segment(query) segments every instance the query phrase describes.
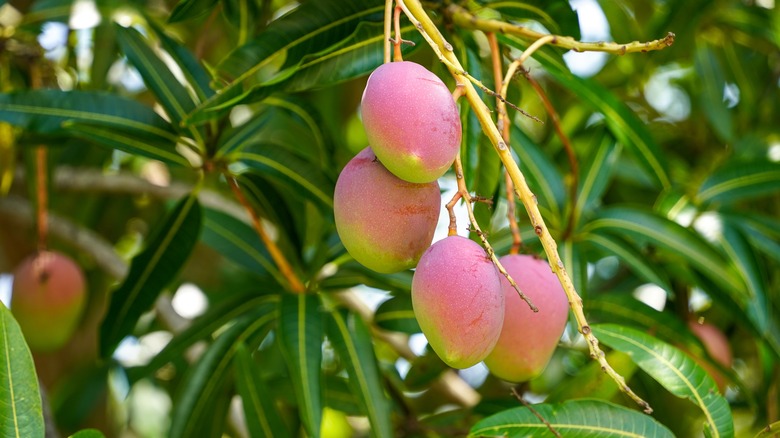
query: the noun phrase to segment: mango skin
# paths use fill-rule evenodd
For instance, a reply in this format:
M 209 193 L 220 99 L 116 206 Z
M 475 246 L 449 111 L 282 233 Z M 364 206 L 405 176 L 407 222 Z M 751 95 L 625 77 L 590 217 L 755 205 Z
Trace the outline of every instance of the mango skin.
M 459 236 L 450 236 L 433 244 L 421 257 L 412 281 L 411 294 L 414 313 L 421 328 L 432 348 L 445 363 L 454 368 L 466 368 L 481 362 L 493 348 L 500 334 L 504 316 L 504 296 L 501 290 L 498 271 L 482 247 L 473 241 Z
M 547 262 L 528 255 L 507 255 L 499 260 L 521 289 L 540 310 L 535 314 L 511 286 L 505 277 L 501 276 L 501 286 L 506 301 L 504 322 L 500 337 L 495 347 L 485 360 L 486 365 L 492 374 L 504 380 L 517 383 L 532 379 L 543 371 L 550 359 L 564 330 L 568 317 L 568 300 L 562 287 Z
M 441 197 L 438 183 L 415 184 L 402 180 L 391 173 L 378 161 L 371 148 L 365 148 L 345 166 L 338 178 L 334 195 L 334 214 L 337 231 L 346 249 L 354 259 L 363 265 L 379 273 L 390 273 L 402 271 L 415 266 L 423 253 L 431 244 L 441 208 Z
M 404 61 L 383 64 L 370 75 L 362 97 L 361 114 L 369 144 L 382 162 L 393 174 L 407 181 L 418 183 L 431 182 L 442 176 L 452 164 L 459 151 L 462 133 L 461 122 L 457 107 L 448 88 L 437 76 L 419 64 Z
M 26 258 L 15 270 L 10 308 L 21 328 L 29 347 L 34 351 L 45 352 L 59 350 L 71 337 L 79 324 L 86 298 L 86 291 L 84 275 L 78 265 L 69 257 L 57 252 L 43 251 Z

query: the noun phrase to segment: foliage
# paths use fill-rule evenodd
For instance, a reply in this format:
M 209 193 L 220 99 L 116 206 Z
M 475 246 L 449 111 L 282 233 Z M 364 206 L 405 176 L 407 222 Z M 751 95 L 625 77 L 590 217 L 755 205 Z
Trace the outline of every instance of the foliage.
M 0 7 L 0 272 L 8 272 L 35 248 L 35 212 L 48 192 L 49 245 L 72 255 L 88 273 L 90 301 L 76 336 L 60 353 L 34 355 L 37 377 L 12 315 L 0 305 L 5 369 L 0 374 L 0 427 L 6 436 L 40 436 L 43 428 L 41 394 L 61 432 L 78 436 L 224 436 L 327 436 L 334 433 L 333 411 L 370 422 L 350 421 L 347 433 L 382 436 L 525 435 L 549 428 L 566 436 L 750 436 L 779 419 L 780 387 L 780 141 L 780 7 L 767 1 L 599 2 L 615 42 L 652 41 L 674 31 L 674 45 L 645 53 L 606 53 L 595 75 L 574 75 L 566 50 L 547 44 L 524 64 L 559 117 L 562 138 L 534 85 L 519 74 L 510 82 L 508 101 L 541 120 L 541 124 L 511 110 L 511 146 L 575 287 L 611 364 L 656 411 L 646 416 L 593 362 L 573 320 L 543 375 L 514 388 L 494 377 L 450 370 L 429 350 L 410 349 L 420 332 L 410 304 L 411 271 L 381 276 L 357 264 L 342 247 L 333 222 L 333 190 L 340 168 L 366 144 L 357 109 L 367 75 L 383 62 L 384 3 L 380 0 L 256 0 L 78 1 L 12 1 Z M 495 90 L 486 23 L 496 20 L 588 40 L 569 1 L 475 1 L 425 3 L 425 7 L 467 72 Z M 475 216 L 497 254 L 507 254 L 513 242 L 501 164 L 479 124 L 477 113 L 461 98 L 463 174 L 470 191 L 493 202 L 476 204 Z M 454 89 L 455 80 L 407 17 L 401 19 L 403 57 L 425 65 Z M 702 318 L 727 334 L 736 360 L 733 369 L 714 362 L 686 323 Z M 187 283 L 196 285 L 208 301 L 200 315 L 179 315 L 175 300 Z M 534 40 L 509 32 L 495 34 L 505 64 L 518 57 Z M 536 231 L 517 202 L 523 252 L 543 255 Z M 707 370 L 725 374 L 730 389 L 721 395 Z M 48 148 L 48 171 L 35 160 L 38 145 Z M 482 100 L 497 114 L 496 98 L 482 90 Z M 380 293 L 384 301 L 374 310 L 364 299 Z M 511 392 L 542 403 L 522 406 Z M 45 186 L 35 185 L 39 174 L 49 176 Z M 48 44 L 59 31 L 60 44 Z

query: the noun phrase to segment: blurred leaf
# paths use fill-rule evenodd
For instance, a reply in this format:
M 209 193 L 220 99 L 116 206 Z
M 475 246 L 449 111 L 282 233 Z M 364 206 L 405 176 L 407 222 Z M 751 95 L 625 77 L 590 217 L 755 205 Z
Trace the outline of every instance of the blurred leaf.
M 553 388 L 549 396 L 545 399 L 545 403 L 559 403 L 569 400 L 587 397 L 604 400 L 610 400 L 620 391 L 615 381 L 604 372 L 597 361 L 590 361 L 585 367 L 581 368 L 577 374 L 568 378 Z M 617 373 L 629 382 L 637 367 L 628 355 L 617 351 L 612 351 L 606 354 L 607 361 Z
M 725 398 L 720 395 L 713 379 L 692 359 L 676 348 L 640 331 L 616 325 L 605 324 L 592 327 L 594 333 L 600 341 L 612 348 L 630 355 L 640 368 L 650 375 L 670 392 L 679 397 L 689 399 L 701 409 L 705 416 L 705 429 L 710 437 L 732 437 L 735 432 L 729 405 Z
M 252 360 L 251 354 L 245 344 L 238 344 L 234 362 L 236 378 L 236 387 L 241 398 L 244 411 L 246 424 L 251 437 L 278 437 L 290 436 L 289 432 L 281 418 L 265 382 L 260 376 L 257 369 L 258 365 Z
M 168 436 L 172 438 L 202 436 L 201 424 L 209 420 L 214 414 L 214 406 L 218 401 L 223 386 L 226 382 L 232 370 L 231 366 L 238 346 L 243 344 L 248 337 L 261 330 L 268 330 L 271 323 L 276 317 L 275 313 L 267 313 L 258 311 L 243 316 L 235 320 L 234 324 L 221 333 L 192 367 L 188 369 L 179 385 L 179 389 L 175 398 L 171 418 L 171 428 Z
M 221 92 L 202 105 L 196 113 L 229 107 L 252 98 L 254 94 L 266 97 L 269 90 L 260 89 L 290 77 L 300 66 L 307 55 L 324 56 L 340 47 L 341 43 L 354 33 L 359 23 L 366 21 L 382 22 L 384 5 L 377 0 L 329 0 L 304 3 L 275 21 L 271 22 L 264 32 L 248 43 L 234 50 L 217 67 L 226 76 L 229 83 Z
M 578 41 L 581 37 L 578 15 L 569 2 L 564 0 L 547 1 L 543 0 L 508 1 L 504 0 L 493 0 L 486 3 L 490 8 L 499 11 L 505 20 L 512 21 L 520 21 L 531 20 L 539 22 L 552 34 L 572 37 Z
M 205 69 L 190 51 L 183 45 L 169 36 L 163 28 L 150 19 L 146 20 L 150 27 L 155 33 L 159 39 L 162 47 L 172 58 L 181 69 L 183 74 L 198 97 L 199 101 L 203 101 L 214 95 L 215 93 L 210 84 L 211 79 Z
M 524 174 L 533 193 L 537 196 L 540 209 L 544 212 L 546 208 L 550 214 L 544 214 L 545 218 L 551 221 L 561 217 L 560 209 L 565 198 L 565 190 L 562 176 L 546 154 L 524 133 L 513 124 L 511 135 L 513 140 L 510 145 L 519 157 L 519 167 Z
M 390 405 L 384 393 L 381 376 L 378 369 L 370 331 L 360 317 L 342 310 L 337 309 L 330 312 L 330 318 L 327 325 L 328 336 L 343 362 L 350 377 L 349 382 L 352 388 L 353 393 L 358 394 L 370 422 L 372 434 L 377 437 L 393 437 L 393 428 L 390 417 Z
M 192 98 L 185 87 L 181 84 L 165 64 L 152 49 L 146 39 L 136 30 L 132 28 L 125 28 L 117 24 L 116 28 L 118 41 L 122 51 L 136 68 L 144 80 L 145 84 L 154 94 L 176 127 L 195 106 Z
M 562 262 L 571 279 L 576 291 L 583 297 L 588 297 L 588 292 L 587 288 L 588 280 L 588 274 L 587 259 L 582 250 L 584 246 L 578 241 L 576 242 L 571 239 L 560 241 L 559 252 Z
M 320 437 L 320 426 L 322 418 L 322 381 L 321 377 L 322 345 L 324 330 L 324 318 L 319 308 L 320 304 L 317 296 L 313 294 L 283 294 L 280 304 L 280 318 L 278 330 L 280 345 L 283 354 L 294 386 L 299 409 L 299 415 L 308 434 L 315 438 Z
M 430 387 L 432 383 L 440 377 L 449 368 L 429 346 L 428 346 L 423 354 L 414 359 L 404 379 L 404 383 L 408 391 L 421 391 Z
M 294 265 L 299 257 L 295 255 L 301 247 L 301 238 L 296 227 L 296 221 L 301 218 L 293 213 L 299 211 L 296 207 L 295 199 L 285 193 L 282 188 L 274 186 L 266 177 L 250 172 L 246 172 L 236 177 L 240 187 L 245 194 L 247 198 L 263 219 L 268 220 L 278 227 L 280 232 L 277 244 Z
M 0 302 L 0 359 L 3 365 L 0 374 L 0 419 L 0 435 L 7 437 L 42 437 L 45 433 L 45 427 L 38 381 L 32 356 L 26 343 L 20 327 L 4 304 Z
M 696 76 L 702 89 L 698 94 L 703 112 L 707 117 L 711 126 L 722 140 L 729 143 L 734 141 L 734 128 L 731 114 L 724 99 L 724 92 L 726 83 L 720 63 L 712 50 L 704 43 L 699 43 L 695 52 L 695 65 Z
M 105 438 L 105 435 L 100 431 L 96 429 L 85 429 L 77 432 L 68 438 Z
M 687 262 L 718 283 L 739 303 L 746 303 L 746 298 L 744 291 L 744 286 L 741 282 L 728 267 L 722 256 L 707 242 L 700 236 L 693 231 L 663 217 L 642 209 L 623 207 L 611 207 L 603 210 L 584 228 L 586 232 L 602 232 L 619 235 L 630 235 L 642 241 L 650 242 L 684 258 Z
M 604 134 L 593 139 L 597 146 L 592 149 L 592 153 L 582 162 L 579 180 L 577 200 L 573 211 L 575 228 L 579 226 L 580 219 L 585 211 L 599 206 L 604 192 L 612 177 L 614 167 L 620 154 L 621 147 L 610 134 Z
M 236 44 L 239 46 L 244 45 L 254 34 L 259 22 L 261 26 L 268 17 L 263 16 L 259 0 L 222 0 L 223 13 L 232 26 L 237 31 L 238 35 Z M 264 1 L 263 3 L 270 3 Z
M 218 0 L 180 0 L 174 8 L 168 20 L 169 23 L 173 23 L 204 15 L 208 13 L 217 4 Z
M 261 316 L 272 314 L 276 317 L 278 306 L 278 295 L 257 295 L 248 297 L 242 294 L 236 294 L 215 305 L 209 307 L 206 313 L 197 318 L 183 331 L 175 335 L 173 339 L 167 343 L 163 349 L 153 357 L 149 363 L 140 367 L 127 369 L 128 379 L 133 383 L 145 377 L 152 375 L 163 366 L 177 358 L 183 357 L 187 349 L 197 342 L 211 336 L 221 328 L 235 320 L 249 313 Z
M 13 181 L 15 165 L 15 135 L 13 131 L 13 126 L 5 122 L 0 122 L 0 198 L 7 195 Z
M 320 283 L 321 290 L 330 291 L 336 291 L 353 287 L 359 285 L 363 285 L 393 292 L 410 293 L 413 272 L 409 271 L 405 271 L 393 274 L 379 274 L 355 262 L 351 262 L 340 267 L 338 271 L 333 275 L 324 279 Z
M 258 235 L 251 226 L 234 217 L 222 212 L 211 209 L 204 209 L 204 226 L 202 236 L 202 241 L 230 260 L 258 275 L 262 276 L 265 273 L 271 274 L 278 284 L 286 284 L 286 280 L 279 272 Z
M 146 248 L 132 260 L 129 272 L 122 284 L 112 293 L 110 305 L 100 328 L 100 353 L 102 357 L 108 357 L 123 338 L 131 332 L 141 315 L 151 307 L 161 292 L 170 284 L 189 257 L 199 237 L 201 220 L 201 209 L 195 194 L 182 199 L 168 215 L 162 227 L 158 229 L 155 236 L 149 239 Z
M 321 171 L 310 164 L 279 148 L 269 144 L 258 144 L 235 154 L 235 158 L 247 166 L 251 172 L 255 172 L 273 179 L 284 185 L 289 185 L 293 186 L 297 195 L 315 202 L 324 208 L 332 210 L 333 200 L 334 184 L 323 175 Z
M 603 230 L 597 230 L 591 233 L 585 233 L 582 238 L 596 248 L 605 255 L 614 255 L 633 272 L 641 278 L 657 285 L 668 291 L 672 290 L 667 274 L 663 269 L 621 237 L 608 233 L 600 232 Z
M 739 228 L 748 238 L 753 247 L 763 252 L 780 264 L 780 230 L 780 223 L 774 218 L 769 217 L 754 213 L 748 214 L 743 214 L 730 212 L 720 214 L 721 217 L 732 226 Z
M 504 411 L 486 418 L 476 423 L 469 432 L 469 437 L 490 436 L 518 437 L 539 436 L 549 433 L 548 426 L 538 419 L 537 414 L 546 420 L 553 429 L 563 436 L 594 437 L 674 437 L 671 431 L 651 417 L 637 411 L 599 400 L 582 399 L 573 400 L 558 404 L 533 404 L 533 411 L 525 407 L 518 407 Z
M 765 161 L 756 161 L 745 163 L 735 163 L 717 170 L 707 178 L 701 186 L 697 197 L 698 201 L 705 203 L 717 202 L 724 203 L 748 200 L 752 198 L 780 192 L 780 163 Z
M 361 405 L 361 401 L 358 398 L 357 394 L 353 392 L 346 378 L 330 375 L 324 379 L 324 397 L 326 406 L 336 410 L 344 412 L 348 415 L 359 416 L 365 415 L 365 412 Z
M 379 305 L 374 315 L 374 323 L 382 329 L 410 334 L 420 333 L 421 330 L 414 315 L 411 299 L 409 295 L 397 295 Z
M 180 156 L 175 150 L 177 139 L 170 124 L 164 120 L 150 108 L 134 100 L 114 95 L 96 92 L 45 90 L 39 90 L 4 94 L 0 94 L 0 120 L 21 127 L 24 131 L 41 135 L 66 136 L 71 134 L 70 127 L 88 125 L 94 129 L 101 128 L 100 133 L 110 129 L 117 136 L 133 141 L 124 145 L 120 150 L 164 161 L 188 165 L 187 160 Z M 116 142 L 111 142 L 110 147 L 119 147 Z

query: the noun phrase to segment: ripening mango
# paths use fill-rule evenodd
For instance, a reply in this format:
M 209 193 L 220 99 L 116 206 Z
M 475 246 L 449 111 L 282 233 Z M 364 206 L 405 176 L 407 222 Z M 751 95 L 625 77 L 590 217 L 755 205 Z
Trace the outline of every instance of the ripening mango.
M 492 374 L 504 380 L 512 382 L 523 382 L 539 375 L 547 365 L 558 343 L 567 322 L 569 305 L 565 292 L 547 262 L 528 255 L 508 255 L 499 260 L 519 287 L 539 309 L 539 313 L 534 313 L 502 275 L 501 284 L 506 303 L 503 327 L 499 339 L 491 353 L 485 358 L 485 363 Z
M 433 244 L 421 257 L 413 278 L 411 290 L 413 310 L 421 329 L 433 349 L 446 364 L 455 368 L 466 368 L 481 362 L 493 348 L 500 334 L 504 315 L 504 296 L 501 290 L 498 271 L 482 247 L 473 241 L 459 236 L 450 236 Z
M 725 335 L 718 327 L 708 323 L 699 323 L 691 320 L 688 324 L 690 329 L 701 341 L 710 357 L 722 365 L 727 368 L 731 368 L 733 361 L 733 357 L 728 338 Z M 722 394 L 725 391 L 728 379 L 725 375 L 703 358 L 694 358 L 715 381 Z
M 362 97 L 361 114 L 367 137 L 373 150 L 390 172 L 407 181 L 418 183 L 431 182 L 443 175 L 451 165 L 459 151 L 462 133 L 460 118 L 457 107 L 447 86 L 434 74 L 419 64 L 404 61 L 387 63 L 377 68 L 370 76 Z
M 382 273 L 393 273 L 414 267 L 425 250 L 430 246 L 441 209 L 441 197 L 438 182 L 419 184 L 407 182 L 390 173 L 376 157 L 371 148 L 365 148 L 346 165 L 340 174 L 335 188 L 334 201 L 334 216 L 338 233 L 346 249 L 355 260 L 372 270 Z
M 56 252 L 42 251 L 25 259 L 14 271 L 14 275 L 10 308 L 21 329 L 30 348 L 34 351 L 53 351 L 62 347 L 71 337 L 78 325 L 85 302 L 86 292 L 84 275 L 78 265 L 67 256 Z

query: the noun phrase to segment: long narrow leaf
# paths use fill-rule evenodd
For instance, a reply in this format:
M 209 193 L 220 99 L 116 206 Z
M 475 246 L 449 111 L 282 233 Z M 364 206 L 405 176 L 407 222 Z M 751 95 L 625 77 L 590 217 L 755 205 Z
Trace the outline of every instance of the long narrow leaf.
M 758 196 L 762 196 L 780 192 L 780 163 L 765 161 L 741 163 L 728 166 L 717 170 L 706 179 L 700 188 L 697 198 L 700 202 L 718 202 L 723 203 L 747 200 Z
M 131 132 L 126 132 L 109 127 L 100 126 L 86 123 L 76 122 L 67 122 L 63 124 L 73 136 L 88 141 L 93 142 L 105 147 L 112 149 L 120 150 L 128 153 L 158 160 L 166 163 L 189 167 L 190 163 L 186 158 L 173 149 L 153 144 L 142 138 L 138 138 Z
M 579 182 L 577 201 L 574 208 L 575 222 L 575 226 L 578 226 L 583 213 L 587 209 L 597 207 L 598 203 L 612 176 L 614 167 L 620 154 L 620 146 L 611 135 L 606 134 L 596 138 L 597 145 L 583 164 Z
M 631 270 L 641 278 L 660 286 L 667 291 L 672 291 L 671 287 L 667 274 L 624 239 L 618 236 L 605 234 L 597 230 L 594 232 L 584 234 L 584 240 L 593 246 L 599 249 L 604 255 L 614 255 Z
M 9 310 L 4 305 L 0 303 L 0 383 L 0 435 L 7 437 L 43 437 L 45 431 L 41 399 L 35 367 L 30 351 L 25 342 L 21 329 Z
M 541 404 L 533 405 L 533 410 L 526 407 L 518 407 L 495 414 L 476 423 L 469 432 L 470 437 L 496 436 L 513 437 L 544 436 L 552 433 L 547 429 L 552 428 L 564 437 L 571 436 L 599 438 L 614 438 L 674 437 L 671 431 L 651 417 L 634 410 L 599 400 L 581 399 L 583 400 L 573 400 L 559 404 Z M 544 418 L 550 426 L 540 420 L 538 416 Z
M 322 389 L 321 380 L 322 344 L 324 331 L 323 316 L 319 309 L 320 304 L 316 295 L 310 294 L 286 294 L 282 298 L 280 305 L 280 313 L 279 332 L 280 346 L 289 370 L 299 405 L 300 417 L 309 436 L 316 438 L 320 437 L 320 428 L 322 417 Z
M 680 350 L 643 332 L 618 325 L 605 324 L 591 327 L 600 341 L 612 348 L 630 355 L 640 368 L 650 375 L 672 394 L 689 399 L 701 409 L 705 417 L 705 428 L 711 437 L 731 437 L 734 433 L 734 426 L 729 405 L 725 398 L 719 394 L 715 381 L 695 361 Z
M 200 231 L 201 213 L 200 206 L 195 195 L 190 195 L 181 200 L 169 214 L 165 222 L 154 237 L 150 239 L 145 250 L 136 256 L 132 261 L 129 273 L 122 284 L 111 296 L 111 302 L 100 329 L 100 352 L 103 357 L 107 357 L 124 337 L 129 334 L 142 314 L 149 309 L 162 291 L 174 279 L 194 248 Z
M 252 360 L 250 352 L 244 344 L 238 344 L 234 364 L 236 372 L 236 386 L 241 397 L 247 426 L 252 437 L 281 437 L 290 436 L 274 404 L 265 381 L 260 377 L 256 363 Z
M 330 319 L 327 326 L 329 338 L 345 364 L 350 377 L 349 381 L 354 393 L 359 394 L 361 400 L 372 427 L 372 434 L 377 437 L 393 437 L 393 428 L 390 419 L 390 405 L 384 393 L 380 374 L 377 365 L 370 332 L 360 317 L 340 310 L 335 310 L 330 313 Z

